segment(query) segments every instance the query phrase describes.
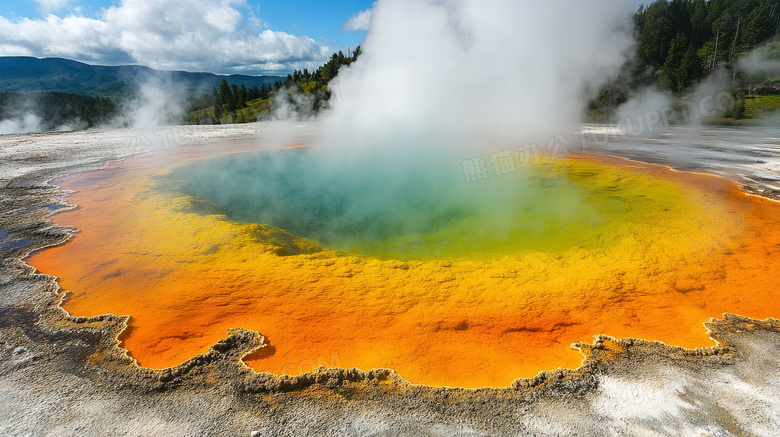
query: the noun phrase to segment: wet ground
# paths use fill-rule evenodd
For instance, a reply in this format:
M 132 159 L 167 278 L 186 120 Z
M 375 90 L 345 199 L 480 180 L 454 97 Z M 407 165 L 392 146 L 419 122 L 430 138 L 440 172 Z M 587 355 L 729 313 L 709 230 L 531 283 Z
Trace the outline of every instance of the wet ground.
M 626 130 L 613 126 L 591 125 L 586 127 L 579 133 L 581 138 L 586 139 L 587 145 L 583 148 L 578 141 L 572 149 L 615 155 L 646 162 L 662 164 L 679 170 L 710 173 L 724 176 L 752 187 L 761 195 L 776 198 L 780 197 L 780 128 L 763 128 L 759 127 L 741 128 L 702 126 L 691 127 L 679 126 L 635 136 L 627 135 Z

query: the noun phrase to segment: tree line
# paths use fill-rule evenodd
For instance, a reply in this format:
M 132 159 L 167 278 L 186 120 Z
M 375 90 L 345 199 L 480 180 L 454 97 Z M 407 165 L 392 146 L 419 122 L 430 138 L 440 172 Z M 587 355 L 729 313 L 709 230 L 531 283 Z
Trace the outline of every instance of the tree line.
M 660 85 L 676 93 L 685 91 L 711 71 L 721 66 L 732 68 L 740 55 L 778 36 L 780 29 L 780 0 L 657 0 L 646 7 L 641 6 L 634 16 L 634 22 L 637 32 L 637 67 L 648 69 L 656 73 L 656 79 Z
M 218 89 L 213 86 L 210 96 L 206 93 L 205 97 L 210 97 L 209 104 L 214 107 L 214 116 L 216 120 L 221 120 L 224 113 L 232 114 L 235 118 L 236 110 L 247 107 L 249 102 L 258 99 L 269 99 L 272 88 L 264 83 L 261 87 L 255 87 L 248 89 L 242 83 L 240 87 L 234 83 L 231 87 L 224 78 Z M 203 100 L 209 100 L 206 98 L 200 101 L 202 105 Z
M 361 53 L 360 45 L 351 53 L 347 56 L 341 51 L 334 53 L 327 62 L 315 70 L 310 72 L 307 68 L 300 70 L 296 69 L 286 77 L 284 81 L 275 81 L 273 85 L 263 85 L 259 87 L 247 88 L 244 84 L 240 85 L 234 84 L 230 86 L 224 78 L 218 88 L 213 86 L 211 92 L 200 96 L 192 100 L 188 106 L 188 113 L 213 107 L 213 122 L 220 123 L 226 115 L 233 120 L 238 119 L 238 111 L 248 107 L 254 103 L 273 100 L 278 94 L 283 93 L 288 104 L 294 106 L 297 113 L 316 113 L 327 106 L 330 96 L 328 84 L 338 73 L 340 68 L 355 61 Z M 273 106 L 269 102 L 264 108 L 269 108 Z M 295 98 L 297 96 L 306 96 L 306 99 Z
M 33 114 L 39 119 L 41 130 L 53 130 L 67 125 L 72 128 L 86 128 L 95 127 L 109 122 L 118 114 L 119 108 L 118 102 L 115 98 L 89 96 L 57 91 L 44 91 L 19 93 L 12 92 L 0 93 L 0 120 L 4 120 L 21 118 L 28 114 Z
M 723 75 L 731 80 L 730 89 L 737 102 L 730 115 L 739 119 L 744 113 L 745 77 L 738 67 L 738 59 L 759 47 L 780 45 L 780 0 L 656 0 L 646 5 L 641 5 L 633 16 L 636 45 L 634 56 L 624 64 L 617 79 L 601 88 L 599 96 L 590 103 L 591 111 L 600 110 L 606 118 L 609 110 L 625 102 L 634 90 L 651 87 L 679 96 L 685 96 L 709 76 L 719 71 L 727 73 Z M 780 91 L 775 87 L 762 87 L 764 93 L 775 93 Z

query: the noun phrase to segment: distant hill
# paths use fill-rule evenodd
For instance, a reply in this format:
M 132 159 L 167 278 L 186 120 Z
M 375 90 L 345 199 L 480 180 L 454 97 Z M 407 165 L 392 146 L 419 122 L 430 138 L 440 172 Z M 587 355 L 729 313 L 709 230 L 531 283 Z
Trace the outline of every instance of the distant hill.
M 131 93 L 138 83 L 142 83 L 148 80 L 157 79 L 177 89 L 199 91 L 210 90 L 213 86 L 218 88 L 223 78 L 231 85 L 244 85 L 248 88 L 272 85 L 277 81 L 284 81 L 285 77 L 271 76 L 224 75 L 217 75 L 210 73 L 195 73 L 180 71 L 163 71 L 137 65 L 115 66 L 97 66 L 60 58 L 8 57 L 0 57 L 0 92 L 61 91 L 91 96 L 123 96 Z

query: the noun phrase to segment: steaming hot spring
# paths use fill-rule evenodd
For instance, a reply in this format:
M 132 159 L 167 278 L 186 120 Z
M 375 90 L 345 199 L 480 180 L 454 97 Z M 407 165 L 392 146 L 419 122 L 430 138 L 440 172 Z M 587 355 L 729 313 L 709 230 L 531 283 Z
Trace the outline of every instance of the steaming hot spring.
M 74 191 L 69 200 L 81 207 L 55 216 L 57 222 L 80 230 L 69 243 L 34 254 L 28 262 L 44 273 L 58 276 L 68 293 L 63 306 L 75 317 L 108 313 L 132 315 L 122 344 L 142 366 L 160 368 L 175 365 L 203 352 L 236 326 L 261 332 L 269 345 L 244 360 L 257 371 L 294 375 L 324 367 L 392 368 L 412 383 L 460 387 L 507 386 L 515 379 L 558 367 L 576 367 L 583 357 L 568 346 L 598 334 L 649 339 L 686 347 L 712 346 L 702 323 L 727 311 L 761 319 L 780 313 L 780 210 L 775 202 L 743 194 L 736 183 L 713 176 L 676 172 L 664 167 L 603 156 L 570 156 L 558 159 L 540 159 L 484 179 L 467 181 L 460 167 L 468 155 L 448 161 L 419 156 L 399 166 L 376 160 L 325 159 L 313 148 L 258 150 L 247 144 L 179 154 L 177 159 L 142 158 L 115 164 L 104 171 L 73 175 L 59 183 Z

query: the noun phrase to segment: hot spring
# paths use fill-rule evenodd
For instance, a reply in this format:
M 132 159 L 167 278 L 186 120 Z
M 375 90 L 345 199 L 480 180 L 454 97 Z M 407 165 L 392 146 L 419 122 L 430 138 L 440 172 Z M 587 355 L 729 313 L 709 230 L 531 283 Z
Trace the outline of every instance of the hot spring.
M 235 221 L 266 224 L 333 249 L 385 259 L 411 260 L 492 258 L 530 251 L 559 252 L 574 248 L 597 249 L 616 244 L 620 235 L 615 224 L 629 222 L 639 225 L 661 222 L 676 214 L 683 214 L 689 196 L 671 185 L 587 166 L 549 162 L 491 179 L 469 184 L 460 178 L 455 168 L 407 171 L 400 178 L 380 166 L 349 170 L 349 174 L 342 174 L 343 169 L 329 167 L 306 148 L 283 151 L 231 155 L 175 168 L 165 182 L 176 191 L 210 203 Z M 598 186 L 612 183 L 611 190 Z
M 775 202 L 743 194 L 736 183 L 713 176 L 676 172 L 667 168 L 611 157 L 579 156 L 548 160 L 482 181 L 465 182 L 459 163 L 416 166 L 399 178 L 396 167 L 373 165 L 324 166 L 316 153 L 304 148 L 253 152 L 249 146 L 237 154 L 214 149 L 209 156 L 182 156 L 173 163 L 139 159 L 116 164 L 106 170 L 67 177 L 61 185 L 76 191 L 69 200 L 81 207 L 55 216 L 57 222 L 80 229 L 71 242 L 34 254 L 28 261 L 42 272 L 57 276 L 68 293 L 63 306 L 73 315 L 130 314 L 130 327 L 122 336 L 123 345 L 142 366 L 158 368 L 179 364 L 225 336 L 228 328 L 240 327 L 259 331 L 270 345 L 245 360 L 256 371 L 297 374 L 325 367 L 392 368 L 412 383 L 461 387 L 508 386 L 512 380 L 557 367 L 576 367 L 583 358 L 567 346 L 599 334 L 650 339 L 686 347 L 712 345 L 701 323 L 726 311 L 763 319 L 780 313 L 780 210 Z

